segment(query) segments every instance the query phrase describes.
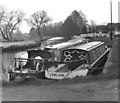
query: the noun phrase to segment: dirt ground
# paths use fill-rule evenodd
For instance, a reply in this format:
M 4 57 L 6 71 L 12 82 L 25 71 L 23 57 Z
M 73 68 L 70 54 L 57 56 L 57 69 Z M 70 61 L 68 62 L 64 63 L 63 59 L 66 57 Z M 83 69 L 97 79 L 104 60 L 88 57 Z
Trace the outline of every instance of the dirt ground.
M 64 82 L 55 81 L 52 83 L 45 84 L 47 83 L 40 81 L 38 81 L 34 80 L 36 79 L 30 79 L 32 80 L 21 81 L 23 82 L 18 81 L 15 83 L 7 84 L 6 82 L 2 88 L 2 101 L 118 101 L 118 81 L 117 79 L 107 80 L 91 80 L 93 81 L 89 80 L 84 82 L 77 81 L 72 83 L 73 82 L 65 83 L 64 85 Z M 47 82 L 49 82 L 48 80 Z

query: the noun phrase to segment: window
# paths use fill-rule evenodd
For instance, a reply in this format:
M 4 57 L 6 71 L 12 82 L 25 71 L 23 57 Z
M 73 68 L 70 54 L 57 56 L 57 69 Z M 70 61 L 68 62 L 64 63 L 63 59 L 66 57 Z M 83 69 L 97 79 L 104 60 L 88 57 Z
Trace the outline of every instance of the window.
M 97 58 L 96 51 L 94 49 L 92 52 L 92 56 L 93 60 L 96 60 Z
M 103 49 L 101 45 L 100 49 L 101 55 L 103 53 Z
M 101 56 L 100 47 L 99 47 L 96 49 L 97 53 L 97 57 L 99 58 Z
M 101 55 L 102 54 L 106 51 L 104 50 L 106 50 L 104 45 L 103 44 L 100 48 Z
M 64 61 L 74 61 L 82 59 L 84 59 L 88 58 L 88 53 L 85 51 L 78 50 L 76 49 L 71 50 L 73 49 L 69 50 L 67 50 L 63 52 L 64 57 Z

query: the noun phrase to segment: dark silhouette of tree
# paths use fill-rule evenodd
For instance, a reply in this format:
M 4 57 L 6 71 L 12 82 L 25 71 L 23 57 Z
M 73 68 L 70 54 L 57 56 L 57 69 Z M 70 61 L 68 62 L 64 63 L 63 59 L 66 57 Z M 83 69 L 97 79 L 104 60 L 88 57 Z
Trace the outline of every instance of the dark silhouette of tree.
M 61 32 L 62 34 L 61 29 L 63 23 L 62 22 L 58 22 L 56 23 L 51 23 L 47 25 L 43 25 L 41 28 L 41 34 L 45 36 L 55 36 L 53 37 L 57 36 L 61 36 Z
M 86 28 L 87 22 L 86 18 L 82 11 L 78 12 L 79 11 L 75 10 L 71 13 L 71 15 L 67 17 L 67 18 L 64 22 L 62 27 L 62 31 L 64 36 L 70 39 L 71 37 L 75 35 L 79 35 L 83 32 L 85 32 L 86 34 L 87 30 Z
M 79 15 L 84 22 L 86 25 L 88 21 L 85 15 L 82 11 L 81 9 L 79 12 Z
M 46 24 L 50 21 L 51 21 L 50 16 L 49 18 L 47 14 L 44 10 L 42 11 L 38 11 L 32 14 L 30 18 L 26 20 L 30 25 L 30 26 L 35 27 L 35 30 L 36 28 L 40 41 L 41 39 L 41 34 L 42 36 L 41 31 L 42 26 Z
M 70 16 L 65 20 L 65 21 L 62 27 L 62 32 L 64 33 L 62 33 L 65 38 L 70 39 L 75 35 L 77 35 L 79 31 L 79 28 L 78 28 L 76 23 L 74 22 Z
M 79 13 L 79 23 L 80 33 L 82 33 L 84 29 L 84 33 L 87 25 L 87 21 L 88 22 L 84 13 L 80 10 Z
M 85 25 L 82 29 L 81 33 L 83 34 L 87 34 L 87 29 Z
M 19 24 L 23 21 L 23 18 L 25 14 L 23 11 L 19 10 L 15 10 L 8 12 L 7 11 L 3 6 L 0 6 L 0 31 L 2 35 L 2 36 L 5 40 L 12 41 L 12 37 L 13 31 L 18 29 L 19 28 Z

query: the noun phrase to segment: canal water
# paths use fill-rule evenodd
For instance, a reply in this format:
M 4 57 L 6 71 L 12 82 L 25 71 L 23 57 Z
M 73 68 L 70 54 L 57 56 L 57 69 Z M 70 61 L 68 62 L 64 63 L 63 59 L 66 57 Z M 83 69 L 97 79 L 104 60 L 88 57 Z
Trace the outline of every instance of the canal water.
M 13 68 L 14 66 L 14 60 L 16 53 L 21 52 L 17 50 L 13 50 L 15 51 L 4 51 L 6 52 L 1 51 L 0 54 L 0 59 L 1 57 L 0 62 L 1 65 L 0 68 L 2 75 L 2 77 L 0 77 L 0 81 L 1 80 L 3 79 L 4 80 L 5 78 L 5 74 L 4 73 L 8 71 L 9 68 Z M 2 78 L 2 79 L 1 79 L 1 78 Z
M 2 55 L 2 65 L 2 69 L 5 70 L 11 67 L 13 67 L 14 60 L 15 54 L 18 52 L 12 51 L 14 52 L 10 51 L 12 52 L 2 52 L 2 54 L 1 53 L 0 55 Z

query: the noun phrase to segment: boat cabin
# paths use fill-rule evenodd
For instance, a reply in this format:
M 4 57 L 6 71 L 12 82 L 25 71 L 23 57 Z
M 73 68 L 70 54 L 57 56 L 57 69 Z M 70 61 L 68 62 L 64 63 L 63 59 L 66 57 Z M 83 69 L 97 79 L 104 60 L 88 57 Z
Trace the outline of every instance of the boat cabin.
M 61 62 L 57 63 L 59 65 L 51 65 L 51 67 L 46 70 L 45 71 L 45 76 L 46 78 L 55 79 L 56 79 L 73 78 L 79 76 L 88 76 L 86 75 L 94 71 L 95 70 L 94 67 L 96 68 L 101 62 L 102 61 L 106 58 L 109 51 L 109 50 L 106 46 L 104 42 L 95 41 L 93 42 L 89 42 L 85 44 L 81 44 L 81 45 L 71 47 L 66 49 L 61 52 Z
M 70 64 L 71 66 L 71 68 L 76 68 L 76 66 L 82 64 L 86 64 L 90 66 L 91 67 L 95 66 L 97 62 L 101 60 L 105 55 L 106 57 L 106 53 L 108 53 L 108 49 L 105 44 L 104 42 L 94 41 L 96 42 L 91 42 L 81 45 L 69 48 L 68 49 L 63 51 L 62 54 L 61 60 L 64 62 L 66 62 Z
M 60 63 L 61 59 L 61 55 L 62 51 L 67 49 L 71 47 L 77 46 L 88 42 L 87 41 L 86 39 L 72 39 L 74 40 L 69 40 L 69 41 L 57 44 L 56 45 L 46 46 L 45 49 L 46 50 L 50 53 L 51 53 L 51 58 L 52 56 L 51 60 L 54 61 L 59 61 Z

